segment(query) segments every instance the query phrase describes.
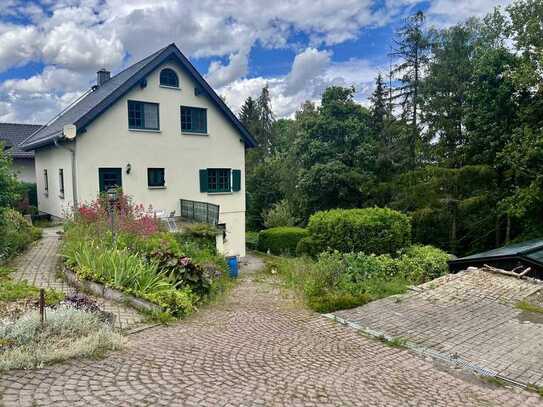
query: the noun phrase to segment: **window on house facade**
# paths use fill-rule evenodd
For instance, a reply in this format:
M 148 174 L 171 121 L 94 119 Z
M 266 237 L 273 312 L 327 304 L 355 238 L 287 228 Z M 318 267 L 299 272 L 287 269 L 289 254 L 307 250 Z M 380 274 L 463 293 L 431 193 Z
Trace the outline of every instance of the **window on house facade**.
M 179 82 L 178 77 L 174 70 L 168 68 L 164 68 L 160 73 L 160 85 L 165 86 L 178 88 L 179 86 Z
M 64 198 L 64 176 L 63 169 L 59 169 L 59 194 L 60 198 Z
M 230 169 L 207 169 L 208 177 L 208 192 L 230 192 Z
M 153 103 L 134 101 L 128 101 L 128 120 L 130 129 L 159 130 L 159 106 L 157 103 Z
M 164 187 L 165 185 L 165 172 L 164 168 L 148 168 L 148 186 L 151 187 Z
M 44 178 L 44 192 L 47 196 L 48 192 L 48 173 L 47 169 L 45 169 L 43 170 Z
M 183 132 L 196 133 L 207 133 L 207 110 L 203 108 L 189 107 L 185 106 L 181 106 L 181 129 Z
M 241 170 L 237 169 L 217 168 L 208 168 L 206 169 L 200 169 L 199 173 L 200 179 L 200 192 L 208 192 L 212 193 L 217 192 L 237 192 L 241 190 Z

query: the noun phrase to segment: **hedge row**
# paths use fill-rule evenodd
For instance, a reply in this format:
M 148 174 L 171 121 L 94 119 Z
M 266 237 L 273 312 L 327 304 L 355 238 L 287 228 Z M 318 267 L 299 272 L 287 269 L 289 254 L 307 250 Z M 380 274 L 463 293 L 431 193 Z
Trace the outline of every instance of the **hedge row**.
M 359 252 L 370 254 L 380 254 L 393 253 L 411 244 L 411 226 L 409 217 L 401 212 L 386 208 L 365 208 L 363 209 L 339 209 L 317 212 L 310 217 L 308 228 L 310 236 L 301 242 L 296 253 L 314 255 L 327 250 L 337 250 L 342 253 Z
M 277 227 L 261 231 L 258 236 L 258 250 L 264 252 L 268 252 L 278 255 L 294 255 L 296 252 L 297 246 L 300 240 L 308 236 L 309 232 L 305 229 L 297 227 Z

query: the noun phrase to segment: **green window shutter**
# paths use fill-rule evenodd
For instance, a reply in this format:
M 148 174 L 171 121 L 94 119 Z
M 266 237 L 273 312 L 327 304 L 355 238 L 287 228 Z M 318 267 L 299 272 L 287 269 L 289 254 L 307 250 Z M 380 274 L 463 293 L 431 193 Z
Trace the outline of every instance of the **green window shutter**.
M 236 192 L 240 191 L 241 187 L 241 171 L 239 170 L 234 169 L 233 171 L 232 169 L 232 189 L 235 193 Z
M 200 184 L 200 192 L 208 192 L 208 174 L 207 169 L 201 169 L 199 170 Z

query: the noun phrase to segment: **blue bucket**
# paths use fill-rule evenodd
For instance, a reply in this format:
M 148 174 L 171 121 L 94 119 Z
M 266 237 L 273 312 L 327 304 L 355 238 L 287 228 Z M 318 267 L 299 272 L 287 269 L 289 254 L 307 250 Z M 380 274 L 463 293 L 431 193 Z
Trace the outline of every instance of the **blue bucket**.
M 229 275 L 232 278 L 237 278 L 239 273 L 238 266 L 238 260 L 236 256 L 231 256 L 233 257 L 228 257 L 227 260 L 230 270 Z

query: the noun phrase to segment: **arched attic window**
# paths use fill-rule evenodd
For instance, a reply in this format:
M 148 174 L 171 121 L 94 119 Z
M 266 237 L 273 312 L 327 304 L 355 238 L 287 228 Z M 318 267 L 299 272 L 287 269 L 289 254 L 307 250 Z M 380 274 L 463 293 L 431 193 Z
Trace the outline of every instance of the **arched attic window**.
M 160 85 L 165 86 L 178 88 L 179 86 L 179 82 L 178 77 L 174 70 L 173 70 L 169 68 L 166 68 L 160 71 Z

